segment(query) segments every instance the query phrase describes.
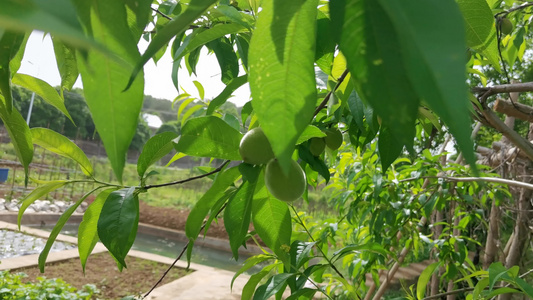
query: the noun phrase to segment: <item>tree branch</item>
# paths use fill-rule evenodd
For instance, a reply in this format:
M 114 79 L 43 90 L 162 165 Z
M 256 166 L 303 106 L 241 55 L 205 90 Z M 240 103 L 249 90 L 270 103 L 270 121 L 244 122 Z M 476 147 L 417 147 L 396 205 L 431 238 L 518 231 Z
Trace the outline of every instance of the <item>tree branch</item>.
M 224 163 L 214 170 L 210 172 L 200 175 L 192 177 L 182 180 L 175 181 L 161 184 L 147 185 L 143 187 L 146 190 L 153 188 L 163 187 L 168 186 L 179 184 L 181 184 L 198 179 L 210 176 L 211 175 L 221 171 L 223 167 L 227 165 L 230 161 L 226 160 Z
M 165 14 L 159 10 L 155 8 L 152 8 L 152 10 L 158 14 L 159 14 L 163 17 L 169 20 L 171 20 L 173 19 L 169 16 Z
M 533 161 L 533 146 L 532 144 L 506 125 L 500 119 L 492 110 L 486 108 L 482 110 L 482 114 L 490 125 L 500 132 L 506 137 L 524 153 L 529 159 Z
M 314 113 L 314 116 L 316 116 L 326 105 L 330 98 L 332 93 L 337 90 L 337 89 L 344 80 L 347 75 L 348 75 L 349 71 L 347 68 L 338 79 L 338 81 L 334 89 L 327 94 L 323 100 L 316 109 Z
M 533 107 L 519 103 L 514 103 L 510 101 L 502 99 L 497 99 L 494 106 L 494 111 L 504 114 L 508 116 L 514 117 L 524 121 L 533 122 Z
M 440 299 L 440 298 L 445 296 L 459 294 L 459 293 L 472 291 L 476 288 L 474 287 L 467 287 L 469 288 L 465 288 L 451 291 L 423 298 L 422 300 Z M 504 286 L 496 286 L 492 288 L 495 289 L 504 288 Z
M 494 177 L 456 177 L 434 176 L 423 176 L 425 177 L 411 178 L 407 178 L 399 181 L 402 182 L 417 180 L 422 178 L 429 179 L 427 178 L 442 179 L 454 182 L 469 182 L 480 181 L 496 183 L 504 184 L 510 186 L 514 186 L 523 188 L 533 190 L 533 184 L 512 180 Z
M 527 82 L 525 83 L 515 83 L 499 85 L 492 86 L 486 87 L 474 87 L 470 90 L 476 94 L 481 95 L 482 102 L 492 95 L 503 93 L 518 92 L 533 92 L 533 82 Z

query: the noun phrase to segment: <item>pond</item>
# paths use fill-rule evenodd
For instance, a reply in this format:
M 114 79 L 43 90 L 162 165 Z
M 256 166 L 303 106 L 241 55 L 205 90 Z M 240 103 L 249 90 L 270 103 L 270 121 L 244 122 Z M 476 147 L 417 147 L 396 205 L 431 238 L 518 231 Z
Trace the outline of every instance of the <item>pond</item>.
M 231 253 L 206 247 L 195 245 L 193 251 L 191 262 L 235 272 L 239 270 L 247 256 L 239 255 L 239 261 L 234 260 Z M 179 254 L 186 243 L 175 239 L 167 238 L 163 238 L 144 233 L 138 232 L 134 243 L 132 249 L 164 256 L 172 258 L 176 258 Z M 79 224 L 66 224 L 61 232 L 63 234 L 73 236 L 77 236 Z M 38 228 L 44 230 L 51 231 L 54 225 L 36 225 L 31 227 Z M 250 270 L 253 274 L 261 269 L 258 267 Z M 181 260 L 186 260 L 185 253 Z
M 44 248 L 46 243 L 45 239 L 26 234 L 22 232 L 0 229 L 0 259 L 2 259 L 20 256 L 40 253 Z M 77 246 L 67 243 L 55 241 L 50 251 L 60 251 L 74 248 Z

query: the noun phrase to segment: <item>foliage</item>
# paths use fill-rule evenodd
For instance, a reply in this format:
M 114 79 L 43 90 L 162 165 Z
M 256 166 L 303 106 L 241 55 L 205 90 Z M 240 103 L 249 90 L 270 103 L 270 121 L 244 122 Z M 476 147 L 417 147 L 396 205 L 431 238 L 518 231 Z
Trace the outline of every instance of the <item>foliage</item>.
M 0 298 L 5 299 L 59 299 L 63 300 L 72 299 L 91 299 L 99 292 L 94 285 L 84 285 L 82 289 L 78 290 L 65 282 L 61 279 L 47 279 L 43 277 L 38 277 L 36 283 L 23 283 L 24 279 L 27 275 L 23 273 L 12 273 L 9 271 L 0 271 Z
M 118 184 L 97 179 L 98 173 L 87 172 L 88 179 L 44 182 L 24 199 L 25 207 L 43 194 L 63 186 L 90 182 L 95 188 L 76 202 L 77 206 L 91 193 L 99 194 L 84 217 L 84 232 L 79 236 L 82 256 L 86 260 L 99 236 L 121 269 L 136 233 L 139 216 L 139 201 L 147 191 L 201 179 L 212 183 L 195 204 L 187 220 L 188 259 L 199 236 L 222 213 L 234 257 L 247 240 L 258 236 L 267 248 L 264 254 L 249 259 L 236 276 L 259 262 L 268 264 L 259 272 L 251 276 L 243 290 L 242 299 L 267 299 L 290 291 L 290 299 L 311 299 L 317 292 L 336 299 L 380 298 L 389 281 L 380 284 L 380 274 L 405 262 L 418 261 L 420 253 L 430 253 L 438 261 L 423 272 L 416 286 L 408 287 L 407 296 L 422 299 L 432 271 L 439 272 L 431 291 L 459 292 L 458 283 L 468 285 L 468 297 L 488 296 L 511 289 L 493 290 L 495 281 L 504 280 L 529 296 L 531 288 L 518 273 L 518 266 L 493 264 L 486 273 L 470 254 L 489 242 L 486 218 L 490 210 L 512 200 L 513 192 L 484 167 L 476 165 L 470 117 L 501 131 L 487 116 L 492 104 L 482 95 L 474 96 L 466 86 L 510 81 L 509 72 L 518 61 L 525 61 L 529 34 L 530 2 L 517 7 L 513 1 L 367 0 L 295 0 L 235 1 L 195 0 L 178 2 L 75 0 L 43 5 L 30 1 L 32 5 L 7 1 L 0 12 L 0 26 L 4 29 L 0 43 L 0 117 L 8 129 L 17 154 L 27 173 L 33 157 L 32 134 L 20 115 L 10 87 L 22 79 L 16 74 L 29 30 L 44 30 L 52 36 L 62 82 L 58 98 L 45 83 L 27 77 L 24 85 L 60 111 L 64 111 L 65 94 L 78 74 L 82 76 L 84 97 L 96 129 L 103 143 Z M 178 69 L 183 66 L 194 74 L 203 46 L 216 56 L 225 88 L 215 99 L 204 99 L 204 86 L 195 80 L 199 98 L 183 91 L 167 111 L 177 108 L 178 127 L 150 138 L 137 128 L 143 100 L 143 65 L 150 59 L 157 61 L 168 48 L 174 60 L 171 78 L 179 91 Z M 295 163 L 304 170 L 307 186 L 302 197 L 308 201 L 310 188 L 328 190 L 331 218 L 317 220 L 271 194 L 265 186 L 264 164 L 254 166 L 240 161 L 239 146 L 244 133 L 258 126 L 263 129 L 282 173 L 287 175 Z M 200 175 L 167 182 L 154 182 L 153 164 L 173 150 L 178 151 L 172 161 L 188 156 L 206 159 Z M 85 171 L 95 169 L 67 140 L 58 138 L 45 143 L 48 150 L 73 158 Z M 130 145 L 142 151 L 137 164 L 138 185 L 124 184 L 127 149 Z M 326 137 L 330 132 L 340 132 L 341 148 L 330 146 L 324 152 L 311 150 L 310 139 Z M 248 82 L 252 99 L 237 111 L 227 101 L 233 92 Z M 450 162 L 446 140 L 452 139 L 458 153 L 456 162 Z M 502 18 L 510 19 L 515 29 L 508 36 L 501 33 Z M 137 44 L 143 34 L 150 43 L 144 54 L 138 53 Z M 70 215 L 67 210 L 53 230 L 57 233 Z M 485 130 L 480 144 L 490 144 Z M 46 250 L 38 261 L 44 270 Z M 503 73 L 492 81 L 491 71 Z M 526 155 L 532 151 L 527 139 Z

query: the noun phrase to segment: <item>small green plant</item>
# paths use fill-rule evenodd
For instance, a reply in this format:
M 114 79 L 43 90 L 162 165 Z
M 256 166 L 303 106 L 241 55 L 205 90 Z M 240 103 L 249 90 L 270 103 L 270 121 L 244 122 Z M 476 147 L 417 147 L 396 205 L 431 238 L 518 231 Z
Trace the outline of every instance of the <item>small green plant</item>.
M 36 283 L 24 283 L 22 279 L 28 276 L 23 272 L 16 273 L 12 273 L 9 271 L 0 271 L 0 299 L 56 299 L 60 300 L 73 299 L 91 299 L 93 295 L 98 294 L 99 290 L 94 285 L 90 284 L 85 285 L 79 290 L 60 279 L 47 279 L 43 277 L 38 277 Z

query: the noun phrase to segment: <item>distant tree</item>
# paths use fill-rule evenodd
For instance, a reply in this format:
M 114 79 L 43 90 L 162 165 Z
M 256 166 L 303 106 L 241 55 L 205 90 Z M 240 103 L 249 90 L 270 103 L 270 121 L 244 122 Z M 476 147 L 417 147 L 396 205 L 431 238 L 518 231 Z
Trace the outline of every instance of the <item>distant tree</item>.
M 151 132 L 149 127 L 146 121 L 140 116 L 139 115 L 139 120 L 137 125 L 137 129 L 135 134 L 129 147 L 129 149 L 140 151 L 141 151 L 144 145 L 151 135 Z
M 176 120 L 174 121 L 172 121 L 164 123 L 156 132 L 156 134 L 162 133 L 163 132 L 174 132 L 178 134 L 180 134 L 181 130 L 181 122 Z

